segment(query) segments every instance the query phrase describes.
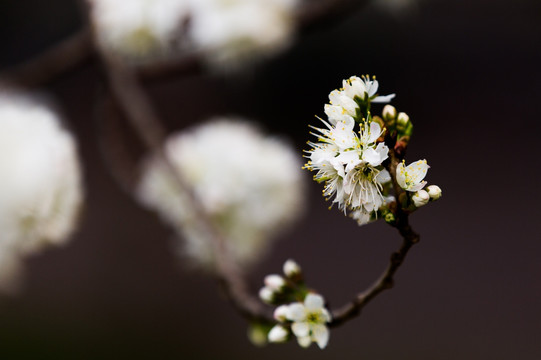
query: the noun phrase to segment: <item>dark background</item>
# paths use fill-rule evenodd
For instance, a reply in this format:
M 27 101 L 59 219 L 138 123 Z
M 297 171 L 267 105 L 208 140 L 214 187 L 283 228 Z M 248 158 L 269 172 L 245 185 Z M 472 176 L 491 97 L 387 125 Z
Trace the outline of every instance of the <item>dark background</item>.
M 332 331 L 328 348 L 303 350 L 294 343 L 256 348 L 247 341 L 245 322 L 224 302 L 211 278 L 189 269 L 171 250 L 171 230 L 161 224 L 155 215 L 138 207 L 128 194 L 120 189 L 104 163 L 99 145 L 100 128 L 95 121 L 96 95 L 100 95 L 100 67 L 90 63 L 62 77 L 43 89 L 55 96 L 80 143 L 87 191 L 85 211 L 79 232 L 66 247 L 48 250 L 28 260 L 25 286 L 18 296 L 0 298 L 0 358 L 5 359 L 120 359 L 278 359 L 477 359 L 541 359 L 541 283 L 538 174 L 539 105 L 541 77 L 541 2 L 534 0 L 496 1 L 481 0 L 425 1 L 412 13 L 400 18 L 368 6 L 346 16 L 342 22 L 302 35 L 292 49 L 244 76 L 191 75 L 165 80 L 148 87 L 154 101 L 170 130 L 179 129 L 215 114 L 239 114 L 261 122 L 270 133 L 289 135 L 300 152 L 308 138 L 307 124 L 315 124 L 314 114 L 322 116 L 328 93 L 350 75 L 377 74 L 382 94 L 397 92 L 393 105 L 410 115 L 416 127 L 407 162 L 425 157 L 432 167 L 426 179 L 442 187 L 445 198 L 413 214 L 412 223 L 423 237 L 398 273 L 395 288 L 379 297 L 364 310 L 360 318 Z M 294 230 L 281 239 L 261 264 L 249 273 L 254 292 L 265 274 L 279 271 L 284 260 L 292 256 L 302 265 L 311 284 L 337 307 L 378 277 L 401 238 L 382 222 L 361 228 L 323 201 L 319 186 L 310 182 L 310 173 L 305 174 L 310 187 L 309 211 Z M 67 0 L 0 0 L 0 69 L 24 61 L 77 29 L 81 20 L 76 2 Z

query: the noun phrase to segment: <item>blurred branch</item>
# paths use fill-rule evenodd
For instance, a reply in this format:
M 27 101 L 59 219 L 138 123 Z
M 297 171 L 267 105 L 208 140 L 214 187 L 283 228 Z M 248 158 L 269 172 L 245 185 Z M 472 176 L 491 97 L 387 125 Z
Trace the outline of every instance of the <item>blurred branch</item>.
M 390 289 L 394 286 L 394 275 L 403 263 L 411 247 L 420 240 L 420 235 L 415 232 L 409 224 L 409 214 L 403 211 L 400 206 L 396 206 L 396 222 L 392 225 L 396 227 L 403 239 L 401 246 L 397 251 L 391 254 L 388 266 L 379 278 L 373 285 L 363 292 L 359 294 L 348 304 L 337 310 L 333 311 L 332 321 L 329 326 L 335 327 L 359 315 L 364 307 L 373 299 L 385 290 Z M 393 181 L 393 185 L 396 199 L 398 199 L 400 195 L 403 191 L 396 181 L 396 167 L 401 160 L 392 148 L 389 152 L 391 160 L 388 165 L 388 169 Z
M 89 58 L 93 53 L 90 29 L 84 28 L 41 54 L 29 60 L 4 71 L 0 75 L 0 82 L 5 82 L 20 85 L 18 86 L 30 87 L 37 86 L 46 83 L 71 70 Z
M 78 65 L 91 57 L 95 50 L 92 45 L 92 31 L 88 26 L 37 56 L 29 60 L 4 71 L 0 75 L 0 81 L 16 84 L 20 86 L 31 87 L 42 85 L 73 69 Z M 318 27 L 336 23 L 343 17 L 365 4 L 370 0 L 324 0 L 320 1 L 311 1 L 298 11 L 297 18 L 299 28 L 303 32 L 310 31 Z M 199 73 L 203 69 L 202 55 L 198 53 L 192 53 L 156 62 L 134 66 L 138 75 L 147 80 L 168 76 L 189 73 Z
M 220 232 L 213 224 L 181 174 L 169 161 L 163 149 L 163 145 L 165 138 L 165 132 L 160 121 L 133 70 L 123 64 L 121 60 L 109 53 L 101 54 L 113 94 L 119 106 L 147 149 L 158 157 L 166 167 L 175 180 L 180 190 L 188 194 L 191 205 L 201 226 L 211 234 L 217 263 L 217 276 L 225 291 L 226 295 L 236 309 L 245 317 L 250 320 L 270 321 L 270 317 L 260 301 L 249 293 L 248 288 L 237 266 L 229 259 L 225 245 L 225 240 Z

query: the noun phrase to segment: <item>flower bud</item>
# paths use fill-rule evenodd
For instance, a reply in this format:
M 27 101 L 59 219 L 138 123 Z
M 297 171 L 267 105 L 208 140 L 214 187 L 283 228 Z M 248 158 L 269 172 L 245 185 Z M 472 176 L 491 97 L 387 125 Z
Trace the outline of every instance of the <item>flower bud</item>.
M 252 344 L 256 346 L 263 346 L 267 344 L 268 330 L 269 329 L 264 326 L 259 324 L 252 324 L 248 329 L 248 334 L 247 332 L 248 337 Z
M 268 338 L 269 342 L 277 343 L 284 342 L 288 339 L 289 333 L 289 332 L 286 328 L 281 325 L 275 325 L 270 331 L 268 334 Z
M 418 208 L 425 205 L 429 202 L 430 198 L 430 197 L 427 191 L 423 190 L 419 190 L 412 196 L 412 200 L 415 206 Z
M 264 286 L 264 287 L 260 289 L 259 294 L 260 299 L 264 302 L 270 304 L 274 301 L 275 297 L 275 294 L 273 290 L 268 287 Z
M 409 117 L 406 113 L 402 112 L 401 111 L 398 115 L 396 122 L 396 127 L 398 132 L 403 133 L 406 129 L 410 121 Z
M 277 321 L 283 322 L 287 320 L 287 315 L 289 312 L 289 306 L 287 305 L 279 305 L 275 310 L 273 316 Z
M 286 285 L 286 283 L 285 279 L 281 276 L 276 274 L 271 274 L 273 275 L 268 275 L 264 278 L 264 282 L 266 286 L 267 287 L 274 291 L 280 292 Z
M 396 109 L 394 106 L 390 105 L 385 105 L 385 106 L 383 109 L 382 114 L 383 118 L 386 122 L 391 123 L 396 119 L 397 113 Z
M 440 187 L 436 185 L 431 185 L 427 187 L 426 190 L 430 197 L 430 199 L 434 201 L 439 199 L 442 195 L 442 191 Z
M 290 259 L 289 259 L 284 263 L 283 267 L 283 271 L 286 276 L 286 277 L 290 278 L 295 277 L 300 275 L 302 271 L 300 267 L 294 260 Z

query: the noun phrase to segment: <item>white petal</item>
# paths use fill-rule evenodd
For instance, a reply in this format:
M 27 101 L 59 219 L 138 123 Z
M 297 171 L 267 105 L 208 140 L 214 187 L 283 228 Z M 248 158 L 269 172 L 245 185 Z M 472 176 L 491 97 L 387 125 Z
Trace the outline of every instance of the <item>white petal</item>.
M 377 153 L 375 149 L 371 148 L 367 148 L 363 153 L 363 161 L 368 162 L 369 164 L 373 166 L 377 166 L 381 163 L 379 154 Z
M 378 96 L 370 101 L 373 103 L 386 103 L 391 101 L 396 95 L 397 94 L 389 94 L 391 95 L 382 96 Z
M 297 340 L 300 346 L 306 348 L 310 346 L 311 342 L 311 338 L 308 336 L 304 337 L 297 337 Z
M 368 142 L 369 144 L 375 142 L 380 136 L 382 131 L 380 125 L 376 122 L 372 122 L 370 125 L 370 134 Z
M 368 97 L 370 97 L 374 96 L 374 94 L 378 92 L 378 90 L 379 84 L 377 80 L 372 80 L 374 81 L 368 81 L 367 85 L 368 91 Z
M 282 342 L 286 341 L 289 333 L 283 326 L 279 325 L 275 325 L 270 331 L 268 334 L 268 338 L 269 342 Z
M 429 165 L 428 165 L 426 160 L 419 160 L 411 164 L 406 167 L 406 170 L 412 182 L 417 183 L 423 180 L 426 175 L 429 168 Z
M 410 186 L 410 187 L 405 190 L 407 190 L 411 192 L 415 192 L 420 190 L 425 186 L 427 182 L 425 181 L 421 181 L 421 182 Z
M 331 316 L 327 309 L 325 308 L 323 308 L 321 312 L 326 323 L 331 321 Z
M 304 337 L 309 335 L 310 331 L 310 327 L 308 323 L 306 322 L 294 322 L 291 326 L 292 332 L 298 337 Z
M 327 327 L 323 325 L 317 325 L 312 327 L 312 337 L 317 343 L 320 348 L 320 349 L 324 349 L 326 346 L 328 342 L 330 333 Z
M 278 321 L 285 321 L 289 312 L 289 306 L 287 305 L 281 305 L 275 309 L 273 316 Z
M 399 186 L 404 189 L 406 188 L 406 179 L 405 175 L 406 171 L 403 163 L 399 163 L 396 169 L 396 180 Z
M 324 307 L 324 300 L 322 296 L 317 294 L 308 294 L 305 299 L 304 302 L 305 306 L 308 311 L 311 311 L 318 310 Z
M 288 306 L 288 309 L 287 318 L 288 320 L 300 322 L 298 321 L 304 321 L 306 318 L 306 313 L 305 308 L 303 304 L 296 302 L 298 303 L 293 303 Z
M 384 184 L 392 180 L 389 172 L 385 169 L 384 168 L 376 177 L 376 181 L 381 184 Z

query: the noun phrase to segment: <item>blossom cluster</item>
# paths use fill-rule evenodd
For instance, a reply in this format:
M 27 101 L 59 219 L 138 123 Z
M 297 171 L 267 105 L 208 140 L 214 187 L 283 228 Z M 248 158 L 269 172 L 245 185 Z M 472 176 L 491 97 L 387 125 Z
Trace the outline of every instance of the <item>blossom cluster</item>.
M 318 171 L 314 177 L 315 181 L 325 183 L 324 195 L 330 198 L 334 197 L 333 203 L 338 204 L 339 209 L 345 212 L 350 211 L 351 215 L 360 224 L 366 224 L 377 215 L 377 211 L 387 200 L 382 191 L 384 185 L 391 180 L 389 173 L 382 164 L 388 157 L 389 148 L 380 140 L 384 132 L 380 123 L 373 120 L 369 112 L 363 113 L 362 109 L 369 109 L 370 102 L 388 102 L 395 95 L 377 96 L 378 81 L 367 76 L 360 78 L 354 76 L 344 81 L 341 89 L 332 91 L 329 96 L 330 103 L 325 105 L 325 112 L 329 121 L 321 120 L 325 128 L 314 128 L 313 134 L 318 138 L 318 142 L 309 142 L 312 148 L 308 153 L 309 161 L 304 167 L 309 170 Z
M 210 65 L 233 67 L 255 57 L 261 57 L 273 54 L 288 46 L 294 31 L 294 12 L 300 0 L 132 0 L 128 1 L 108 0 L 88 0 L 91 6 L 91 12 L 96 34 L 100 45 L 136 62 L 152 60 L 157 57 L 170 55 L 182 50 L 201 50 Z
M 35 253 L 50 245 L 57 245 L 65 243 L 74 231 L 83 197 L 81 182 L 81 174 L 75 140 L 69 132 L 62 127 L 58 115 L 46 105 L 17 93 L 0 91 L 0 230 L 0 290 L 8 291 L 15 290 L 25 256 Z
M 260 291 L 260 298 L 267 303 L 279 305 L 274 312 L 274 319 L 278 322 L 268 333 L 268 342 L 280 343 L 289 340 L 292 333 L 301 347 L 309 347 L 313 341 L 322 349 L 326 347 L 329 339 L 329 331 L 327 325 L 331 320 L 331 316 L 325 305 L 324 298 L 320 295 L 307 290 L 303 281 L 301 268 L 296 262 L 290 259 L 285 262 L 283 268 L 284 277 L 277 274 L 267 275 L 264 280 L 265 285 Z
M 299 161 L 294 151 L 282 140 L 265 136 L 253 126 L 237 119 L 227 119 L 217 118 L 195 128 L 170 135 L 165 144 L 165 153 L 173 168 L 184 177 L 206 214 L 226 238 L 226 250 L 232 259 L 245 265 L 259 259 L 271 239 L 282 232 L 302 214 L 305 193 Z M 185 241 L 181 242 L 182 251 L 199 264 L 212 268 L 215 260 L 210 235 L 200 226 L 187 194 L 180 191 L 174 177 L 157 157 L 151 156 L 145 163 L 138 191 L 139 198 L 144 204 L 157 211 L 165 221 L 173 226 Z
M 385 106 L 382 117 L 373 117 L 371 113 L 371 103 L 387 103 L 396 95 L 378 96 L 378 81 L 368 76 L 357 77 L 353 76 L 343 81 L 342 88 L 332 91 L 329 96 L 330 102 L 324 107 L 327 120 L 320 119 L 325 126 L 321 128 L 312 127 L 316 142 L 309 142 L 311 149 L 306 152 L 309 159 L 304 168 L 316 172 L 313 180 L 324 184 L 323 194 L 335 204 L 345 213 L 349 213 L 361 226 L 377 218 L 383 208 L 396 200 L 391 193 L 391 175 L 386 167 L 391 145 L 396 153 L 403 152 L 409 141 L 413 127 L 406 113 L 397 113 L 395 108 L 389 105 Z M 409 192 L 414 192 L 411 201 L 415 207 L 423 206 L 430 199 L 435 200 L 439 195 L 429 196 L 427 192 L 421 189 L 427 184 L 423 180 L 429 167 L 425 159 L 406 166 L 400 163 L 396 170 L 396 180 L 400 187 Z M 435 187 L 432 192 L 437 192 Z

